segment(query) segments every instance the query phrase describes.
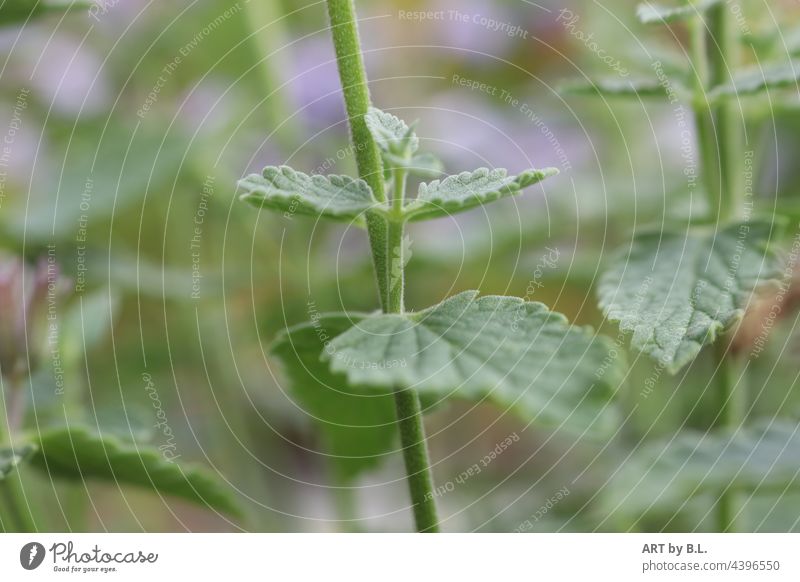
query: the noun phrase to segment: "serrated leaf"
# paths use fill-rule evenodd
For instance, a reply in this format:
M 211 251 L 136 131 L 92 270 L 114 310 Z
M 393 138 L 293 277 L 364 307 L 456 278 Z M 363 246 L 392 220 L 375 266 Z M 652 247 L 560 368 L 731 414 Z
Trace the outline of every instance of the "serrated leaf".
M 764 92 L 789 88 L 797 88 L 800 81 L 800 62 L 794 62 L 772 64 L 759 68 L 755 68 L 736 74 L 731 82 L 717 87 L 710 92 L 709 97 L 712 101 L 723 98 L 754 95 Z
M 352 480 L 379 464 L 392 449 L 397 432 L 394 399 L 391 394 L 374 394 L 366 395 L 362 392 L 354 392 L 348 388 L 346 378 L 342 375 L 330 373 L 329 366 L 320 360 L 320 355 L 325 347 L 325 341 L 342 333 L 365 317 L 357 314 L 325 314 L 311 322 L 287 329 L 276 339 L 271 350 L 281 361 L 290 382 L 290 388 L 300 407 L 317 422 L 324 436 L 326 453 L 331 456 L 331 460 L 340 479 Z
M 685 431 L 668 440 L 647 444 L 636 450 L 615 475 L 604 491 L 603 502 L 609 513 L 639 517 L 651 512 L 657 513 L 676 512 L 689 498 L 706 493 L 717 496 L 724 491 L 755 492 L 797 490 L 800 486 L 800 427 L 787 421 L 771 420 L 757 422 L 734 432 L 706 433 L 695 431 Z
M 660 24 L 687 20 L 704 12 L 717 5 L 722 3 L 722 0 L 700 0 L 690 4 L 686 4 L 678 6 L 666 6 L 656 3 L 646 2 L 637 6 L 637 18 L 644 24 Z
M 445 216 L 471 209 L 499 199 L 515 195 L 525 188 L 541 181 L 548 177 L 558 174 L 558 170 L 554 168 L 547 168 L 540 170 L 532 169 L 510 177 L 505 169 L 490 170 L 485 167 L 472 172 L 465 172 L 428 183 L 420 184 L 417 198 L 409 202 L 404 209 L 404 215 L 411 221 L 424 220 Z
M 346 374 L 350 386 L 368 391 L 412 388 L 428 399 L 455 397 L 476 400 L 486 397 L 504 407 L 513 407 L 539 424 L 565 428 L 572 431 L 606 435 L 617 427 L 617 418 L 608 403 L 620 379 L 621 363 L 609 355 L 609 343 L 588 329 L 570 326 L 563 315 L 549 311 L 546 306 L 511 297 L 491 296 L 477 297 L 478 291 L 466 291 L 418 313 L 372 315 L 334 339 L 323 356 L 334 372 Z
M 730 327 L 740 319 L 749 300 L 759 286 L 781 276 L 781 261 L 768 247 L 771 233 L 778 226 L 766 221 L 733 224 L 715 233 L 711 231 L 687 233 L 683 231 L 649 232 L 635 236 L 630 249 L 616 253 L 609 268 L 600 279 L 598 291 L 600 305 L 609 319 L 619 322 L 621 330 L 633 333 L 631 344 L 633 348 L 645 352 L 658 361 L 672 374 L 694 359 L 704 345 L 714 342 L 719 333 Z
M 610 78 L 585 81 L 574 81 L 563 84 L 559 89 L 561 93 L 577 95 L 600 95 L 610 97 L 625 97 L 632 98 L 641 97 L 645 98 L 654 97 L 664 97 L 668 95 L 666 88 L 656 79 L 633 79 Z
M 370 107 L 365 117 L 366 124 L 377 145 L 383 152 L 403 158 L 409 157 L 418 149 L 419 141 L 412 128 L 403 121 L 397 117 L 374 107 Z
M 123 442 L 112 436 L 97 435 L 82 427 L 54 429 L 42 432 L 38 437 L 38 449 L 31 459 L 33 463 L 51 476 L 74 480 L 85 479 L 94 479 L 122 485 L 135 485 L 163 494 L 170 495 L 191 501 L 207 508 L 238 516 L 239 510 L 229 493 L 203 468 L 180 464 L 166 460 L 156 449 L 137 447 Z
M 36 446 L 31 444 L 25 444 L 16 447 L 13 449 L 5 447 L 0 449 L 0 481 L 4 480 L 18 466 L 23 462 L 29 459 L 33 455 L 36 450 Z
M 253 174 L 239 181 L 239 186 L 246 190 L 239 198 L 259 207 L 264 207 L 279 211 L 288 215 L 323 216 L 340 220 L 353 220 L 361 217 L 366 211 L 377 207 L 378 203 L 366 182 L 346 176 L 336 176 L 308 175 L 285 166 L 278 167 L 270 166 L 264 169 L 262 175 Z

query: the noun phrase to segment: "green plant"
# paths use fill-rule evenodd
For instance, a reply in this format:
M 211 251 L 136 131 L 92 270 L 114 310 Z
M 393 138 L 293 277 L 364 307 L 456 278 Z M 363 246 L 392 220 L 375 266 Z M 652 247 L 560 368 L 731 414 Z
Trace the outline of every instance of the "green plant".
M 69 371 L 85 366 L 86 350 L 103 339 L 113 305 L 108 289 L 84 296 L 61 313 L 66 283 L 51 256 L 32 267 L 15 258 L 4 258 L 0 264 L 0 404 L 0 528 L 7 532 L 29 532 L 68 528 L 75 530 L 85 529 L 89 511 L 86 484 L 95 481 L 103 481 L 117 485 L 135 485 L 158 494 L 179 497 L 216 511 L 237 516 L 239 511 L 229 494 L 202 468 L 178 463 L 174 451 L 132 439 L 132 427 L 125 431 L 98 430 L 103 419 L 90 417 L 80 379 L 71 376 Z M 61 509 L 65 524 L 43 510 L 48 504 L 42 489 L 36 486 L 41 477 L 45 477 L 66 500 Z M 50 365 L 54 374 L 53 397 L 57 402 L 58 414 L 48 415 L 42 401 L 49 396 L 37 390 L 38 373 Z M 37 478 L 28 468 L 41 474 Z
M 454 397 L 478 401 L 487 399 L 515 409 L 539 424 L 580 434 L 610 435 L 619 423 L 610 401 L 621 379 L 621 364 L 607 340 L 588 329 L 569 326 L 565 318 L 542 305 L 512 297 L 478 296 L 478 291 L 465 291 L 419 312 L 407 312 L 404 306 L 406 222 L 440 218 L 508 197 L 556 173 L 554 169 L 530 170 L 513 177 L 503 170 L 480 169 L 421 184 L 415 199 L 405 196 L 409 176 L 428 175 L 440 165 L 432 156 L 418 153 L 419 141 L 413 128 L 389 113 L 371 107 L 352 0 L 328 0 L 328 11 L 359 177 L 306 175 L 286 167 L 268 167 L 259 175 L 251 175 L 240 181 L 243 199 L 257 206 L 288 214 L 344 221 L 367 227 L 382 312 L 374 314 L 312 314 L 313 322 L 290 328 L 274 342 L 273 353 L 282 359 L 297 398 L 313 412 L 325 418 L 331 453 L 347 452 L 337 460 L 344 477 L 350 477 L 391 451 L 394 426 L 398 427 L 417 531 L 434 532 L 440 529 L 422 419 L 430 404 Z M 356 419 L 371 430 L 346 427 Z
M 59 13 L 74 10 L 84 10 L 93 8 L 94 6 L 92 2 L 88 0 L 6 0 L 0 7 L 0 24 L 24 23 L 49 13 Z
M 748 415 L 754 402 L 747 389 L 748 357 L 755 347 L 736 340 L 739 324 L 748 311 L 757 314 L 764 303 L 781 304 L 796 264 L 784 262 L 774 243 L 781 240 L 787 216 L 759 211 L 758 201 L 745 178 L 752 170 L 753 151 L 743 144 L 745 108 L 739 107 L 744 99 L 797 86 L 800 67 L 792 62 L 761 63 L 758 69 L 740 70 L 741 56 L 740 41 L 732 6 L 722 0 L 699 0 L 675 7 L 647 3 L 640 6 L 637 13 L 643 24 L 684 24 L 688 27 L 690 61 L 684 69 L 669 70 L 658 60 L 651 66 L 656 76 L 635 81 L 603 80 L 568 85 L 567 92 L 599 95 L 604 98 L 669 98 L 682 129 L 691 130 L 691 121 L 681 113 L 687 100 L 693 116 L 702 187 L 706 202 L 705 217 L 670 215 L 665 226 L 636 233 L 630 246 L 616 253 L 598 287 L 599 303 L 608 318 L 619 323 L 621 330 L 632 334 L 631 347 L 652 357 L 659 369 L 676 375 L 706 350 L 712 356 L 715 405 L 708 433 L 685 430 L 663 442 L 652 443 L 631 452 L 631 459 L 607 487 L 607 511 L 626 514 L 633 524 L 651 514 L 665 515 L 669 523 L 693 496 L 714 504 L 718 531 L 735 531 L 742 528 L 741 494 L 796 486 L 796 463 L 792 451 L 797 428 L 781 420 L 752 422 Z M 685 174 L 692 182 L 695 170 Z M 762 324 L 762 336 L 770 331 Z

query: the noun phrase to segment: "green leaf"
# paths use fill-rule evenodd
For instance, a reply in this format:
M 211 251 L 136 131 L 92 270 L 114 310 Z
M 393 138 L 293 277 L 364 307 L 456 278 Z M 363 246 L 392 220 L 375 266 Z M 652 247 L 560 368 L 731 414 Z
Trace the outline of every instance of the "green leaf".
M 691 497 L 707 493 L 717 496 L 723 491 L 756 492 L 776 491 L 785 493 L 789 489 L 800 490 L 800 427 L 784 420 L 758 421 L 734 432 L 708 433 L 684 431 L 667 440 L 651 443 L 638 448 L 617 472 L 604 490 L 603 503 L 607 512 L 619 517 L 626 516 L 641 517 L 648 513 L 673 514 Z
M 313 322 L 296 326 L 284 331 L 273 344 L 271 350 L 281 361 L 290 382 L 290 389 L 300 407 L 320 425 L 326 450 L 340 479 L 351 480 L 379 464 L 386 454 L 393 452 L 393 444 L 396 437 L 394 397 L 390 394 L 366 394 L 349 390 L 345 376 L 331 373 L 328 366 L 319 359 L 326 341 L 342 333 L 365 317 L 357 314 L 326 314 L 318 317 Z
M 413 156 L 406 166 L 407 170 L 413 174 L 425 178 L 436 178 L 441 176 L 444 172 L 444 166 L 440 159 L 434 155 L 429 153 L 422 153 Z
M 102 227 L 114 219 L 128 223 L 130 208 L 145 204 L 147 198 L 173 182 L 186 154 L 186 141 L 176 132 L 160 131 L 156 123 L 130 127 L 112 118 L 106 128 L 104 124 L 80 124 L 74 133 L 53 143 L 51 147 L 63 152 L 52 166 L 37 168 L 33 175 L 29 195 L 20 204 L 8 205 L 0 217 L 0 227 L 21 240 L 32 237 L 42 245 L 54 240 L 75 243 L 77 238 L 89 248 L 99 248 L 107 254 L 109 226 L 105 226 L 106 235 L 101 237 Z M 55 140 L 59 132 L 50 137 Z
M 797 89 L 800 78 L 800 62 L 796 61 L 786 63 L 772 64 L 759 68 L 755 68 L 744 71 L 735 75 L 731 82 L 717 87 L 710 92 L 709 97 L 712 101 L 723 98 L 754 95 L 764 92 L 790 88 Z
M 795 27 L 785 35 L 784 40 L 785 41 L 788 54 L 793 57 L 800 57 L 800 27 Z M 781 38 L 780 32 L 777 38 Z
M 203 468 L 182 465 L 167 460 L 155 449 L 126 444 L 114 437 L 97 435 L 82 427 L 65 427 L 42 432 L 38 438 L 38 451 L 32 456 L 32 462 L 51 476 L 74 480 L 85 479 L 94 479 L 111 482 L 120 485 L 137 485 L 162 494 L 171 495 L 188 500 L 208 508 L 238 516 L 239 510 L 228 492 Z
M 550 311 L 543 305 L 511 297 L 491 296 L 477 297 L 478 291 L 466 291 L 418 313 L 371 315 L 333 340 L 322 358 L 330 362 L 332 372 L 347 374 L 348 384 L 367 393 L 413 388 L 429 401 L 453 396 L 477 401 L 486 398 L 505 407 L 513 407 L 538 423 L 573 431 L 607 435 L 618 427 L 616 416 L 608 404 L 621 376 L 621 363 L 611 356 L 608 342 L 587 328 L 570 326 L 564 316 Z
M 90 7 L 92 3 L 87 0 L 2 0 L 0 7 L 0 25 L 5 25 L 25 22 L 29 17 L 33 19 L 49 12 L 61 12 L 74 9 L 86 9 Z
M 366 125 L 378 146 L 383 152 L 402 159 L 410 157 L 418 149 L 419 141 L 412 128 L 408 126 L 404 121 L 393 115 L 373 107 L 370 107 L 365 117 Z
M 631 344 L 635 349 L 645 352 L 658 361 L 671 373 L 675 373 L 696 357 L 703 346 L 712 343 L 720 332 L 730 327 L 741 318 L 750 298 L 761 284 L 781 276 L 781 262 L 774 252 L 768 249 L 771 232 L 780 228 L 774 223 L 755 220 L 749 223 L 736 223 L 718 231 L 681 231 L 647 232 L 635 236 L 630 249 L 624 249 L 616 253 L 609 268 L 600 279 L 598 291 L 600 304 L 608 318 L 619 322 L 621 330 L 633 333 Z
M 321 216 L 341 220 L 352 220 L 362 217 L 363 213 L 379 205 L 366 181 L 345 176 L 336 176 L 308 175 L 284 166 L 278 167 L 270 166 L 263 169 L 263 175 L 253 174 L 239 181 L 239 186 L 246 190 L 239 198 L 256 206 L 268 208 L 282 212 L 288 217 L 296 214 L 310 216 Z
M 0 481 L 4 480 L 21 463 L 29 459 L 33 455 L 36 450 L 36 446 L 31 444 L 26 444 L 15 447 L 13 450 L 10 448 L 0 448 Z
M 416 221 L 446 216 L 480 206 L 492 201 L 518 194 L 523 189 L 558 173 L 557 168 L 547 168 L 540 170 L 532 169 L 515 176 L 508 176 L 505 169 L 490 170 L 485 167 L 472 172 L 465 172 L 428 183 L 420 184 L 418 196 L 404 207 L 404 214 L 409 220 Z
M 637 8 L 637 18 L 644 24 L 660 24 L 687 20 L 698 15 L 703 13 L 713 7 L 722 3 L 722 0 L 699 0 L 691 4 L 686 4 L 678 6 L 666 6 L 656 3 L 648 2 L 640 4 Z
M 634 79 L 608 78 L 585 81 L 575 81 L 564 84 L 559 88 L 559 92 L 567 94 L 580 95 L 600 95 L 610 97 L 641 97 L 645 98 L 654 97 L 662 98 L 668 96 L 667 89 L 656 79 Z
M 78 296 L 70 306 L 59 324 L 59 339 L 62 362 L 67 366 L 79 366 L 87 350 L 91 350 L 111 334 L 113 316 L 116 312 L 120 303 L 120 298 L 117 292 L 108 288 L 102 288 L 95 291 Z

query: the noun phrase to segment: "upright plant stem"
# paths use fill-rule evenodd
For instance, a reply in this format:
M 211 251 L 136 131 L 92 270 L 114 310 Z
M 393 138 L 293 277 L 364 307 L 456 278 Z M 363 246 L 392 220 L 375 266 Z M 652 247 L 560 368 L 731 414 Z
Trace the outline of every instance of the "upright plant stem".
M 434 496 L 432 479 L 423 425 L 421 421 L 421 408 L 418 394 L 413 389 L 395 391 L 395 401 L 409 489 L 414 506 L 414 514 L 417 532 L 435 533 L 439 531 L 437 512 Z
M 352 0 L 328 0 L 328 10 L 337 62 L 351 134 L 359 176 L 369 184 L 377 200 L 382 203 L 386 198 L 382 165 L 378 149 L 367 127 L 365 118 L 370 102 L 366 76 L 355 17 L 355 11 Z M 372 255 L 382 306 L 386 311 L 388 298 L 388 286 L 387 225 L 384 219 L 368 211 L 366 218 Z
M 736 123 L 735 112 L 729 103 L 709 105 L 707 95 L 710 90 L 730 80 L 730 71 L 736 68 L 738 51 L 733 19 L 725 3 L 708 10 L 705 21 L 699 16 L 692 24 L 692 54 L 697 75 L 695 95 L 695 110 L 698 126 L 698 138 L 701 155 L 701 171 L 704 177 L 709 206 L 718 228 L 722 222 L 740 215 L 740 184 L 738 168 L 740 151 L 740 131 Z M 726 338 L 719 338 L 713 346 L 716 366 L 715 385 L 718 406 L 717 427 L 733 430 L 743 422 L 747 395 L 743 377 L 736 380 Z M 717 529 L 723 532 L 736 532 L 737 503 L 735 491 L 726 490 L 720 493 L 717 505 Z
M 377 200 L 382 202 L 386 200 L 386 191 L 383 174 L 383 166 L 377 146 L 367 127 L 365 118 L 370 102 L 367 82 L 358 34 L 353 0 L 327 0 L 328 9 L 337 61 L 358 169 L 359 176 L 369 184 Z M 395 390 L 396 413 L 417 531 L 424 532 L 438 532 L 438 521 L 434 499 L 432 480 L 419 398 L 414 389 Z M 367 212 L 367 225 L 371 249 L 383 311 L 387 313 L 402 313 L 404 288 L 403 242 L 404 224 L 400 221 L 387 221 L 377 214 Z M 404 176 L 395 174 L 394 206 L 402 203 Z

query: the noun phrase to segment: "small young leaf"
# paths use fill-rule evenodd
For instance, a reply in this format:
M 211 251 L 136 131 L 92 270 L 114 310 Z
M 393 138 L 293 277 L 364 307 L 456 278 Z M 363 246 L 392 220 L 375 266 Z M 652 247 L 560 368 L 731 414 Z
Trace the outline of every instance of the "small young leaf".
M 379 148 L 384 152 L 400 158 L 410 157 L 418 149 L 419 141 L 412 128 L 408 126 L 405 122 L 393 115 L 373 107 L 370 107 L 365 119 L 368 128 Z
M 378 207 L 378 203 L 366 182 L 346 176 L 336 176 L 308 175 L 284 166 L 278 167 L 270 166 L 263 169 L 263 175 L 253 174 L 239 181 L 239 186 L 246 190 L 239 198 L 256 206 L 264 207 L 283 212 L 287 215 L 323 216 L 340 220 L 353 220 L 361 217 L 365 211 Z
M 610 346 L 602 336 L 597 336 L 589 329 L 570 326 L 562 315 L 549 311 L 543 304 L 528 302 L 512 297 L 486 296 L 478 299 L 476 291 L 467 291 L 418 313 L 371 315 L 334 340 L 323 354 L 334 372 L 345 373 L 351 386 L 369 392 L 412 388 L 428 399 L 455 397 L 477 400 L 487 398 L 505 407 L 513 407 L 540 424 L 604 436 L 618 428 L 616 416 L 608 403 L 621 378 L 621 362 L 610 355 Z
M 436 178 L 441 176 L 444 171 L 444 166 L 440 159 L 434 155 L 429 153 L 415 154 L 408 163 L 406 167 L 409 172 L 415 175 L 425 178 Z
M 476 207 L 492 201 L 518 194 L 523 189 L 558 173 L 557 168 L 547 168 L 540 170 L 532 169 L 515 176 L 508 176 L 505 169 L 490 170 L 484 167 L 473 172 L 465 172 L 428 183 L 420 184 L 417 198 L 409 202 L 404 209 L 405 218 L 413 221 L 430 219 L 449 215 Z
M 302 409 L 319 423 L 326 442 L 326 449 L 341 480 L 352 480 L 379 464 L 386 454 L 392 452 L 396 434 L 394 397 L 390 394 L 373 394 L 355 393 L 348 388 L 346 379 L 343 375 L 331 373 L 329 366 L 319 359 L 326 341 L 342 333 L 365 317 L 357 314 L 325 314 L 310 323 L 295 326 L 284 331 L 272 345 L 271 352 L 280 358 L 290 382 L 290 388 Z
M 560 93 L 579 95 L 600 95 L 610 97 L 623 97 L 632 98 L 641 97 L 645 98 L 654 97 L 662 98 L 668 95 L 666 88 L 656 79 L 643 79 L 633 80 L 613 78 L 584 81 L 575 81 L 563 84 L 559 89 Z
M 26 444 L 15 447 L 13 450 L 10 448 L 0 448 L 0 481 L 2 481 L 21 463 L 29 459 L 33 455 L 36 450 L 36 446 L 31 444 Z
M 705 493 L 717 496 L 725 490 L 747 492 L 771 490 L 784 494 L 788 489 L 800 490 L 800 427 L 787 421 L 772 420 L 757 422 L 734 432 L 712 433 L 685 431 L 666 441 L 648 444 L 636 450 L 604 489 L 603 504 L 607 512 L 619 517 L 626 515 L 637 519 L 648 513 L 673 514 L 691 497 Z
M 764 92 L 788 88 L 797 88 L 800 81 L 800 61 L 787 62 L 789 63 L 772 64 L 759 68 L 755 68 L 736 74 L 731 82 L 720 86 L 712 90 L 709 95 L 709 99 L 713 101 L 718 99 L 754 95 Z
M 728 328 L 740 319 L 749 300 L 759 286 L 781 275 L 781 261 L 768 247 L 771 233 L 778 226 L 766 221 L 753 221 L 749 223 L 734 224 L 717 232 L 689 233 L 673 231 L 644 233 L 636 236 L 630 248 L 616 254 L 609 268 L 600 280 L 598 292 L 600 305 L 609 319 L 619 322 L 621 330 L 632 333 L 631 346 L 655 358 L 671 373 L 675 373 L 692 360 L 704 345 L 712 343 L 720 332 Z
M 724 0 L 698 0 L 696 2 L 679 6 L 665 6 L 660 4 L 649 2 L 640 4 L 637 8 L 637 16 L 642 24 L 660 24 L 686 20 L 703 13 L 713 7 L 721 3 Z
M 182 498 L 212 509 L 238 516 L 239 510 L 228 492 L 203 469 L 198 467 L 183 466 L 165 459 L 156 449 L 142 448 L 126 444 L 114 437 L 96 435 L 83 427 L 66 427 L 43 432 L 38 436 L 38 449 L 31 459 L 34 464 L 52 476 L 75 480 L 84 479 L 97 479 L 123 485 L 137 485 L 157 492 Z

